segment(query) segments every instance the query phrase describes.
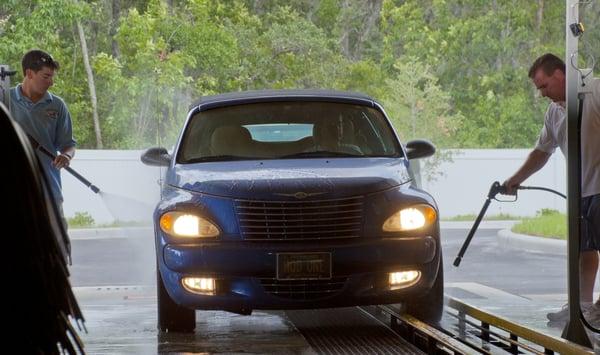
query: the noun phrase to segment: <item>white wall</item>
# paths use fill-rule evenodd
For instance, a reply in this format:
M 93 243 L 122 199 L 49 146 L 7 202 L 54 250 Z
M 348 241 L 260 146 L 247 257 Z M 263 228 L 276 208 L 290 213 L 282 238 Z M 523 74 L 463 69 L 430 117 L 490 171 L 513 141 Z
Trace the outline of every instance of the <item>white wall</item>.
M 441 217 L 449 217 L 461 214 L 478 214 L 486 200 L 490 187 L 494 181 L 502 182 L 511 175 L 520 167 L 531 150 L 525 149 L 516 149 L 490 150 L 469 150 L 453 151 L 454 157 L 452 162 L 443 163 L 440 168 L 444 175 L 436 181 L 431 182 L 423 181 L 423 188 L 432 194 L 438 201 Z M 524 190 L 518 192 L 518 200 L 513 203 L 492 201 L 486 215 L 505 213 L 522 216 L 533 216 L 539 210 L 543 208 L 550 208 L 565 212 L 566 208 L 566 200 L 549 192 Z M 564 156 L 557 149 L 557 153 L 552 155 L 546 166 L 523 183 L 524 186 L 538 186 L 553 189 L 566 194 L 566 169 Z M 498 195 L 499 199 L 511 197 Z
M 63 209 L 66 217 L 71 217 L 77 212 L 89 212 L 97 223 L 111 223 L 114 219 L 129 220 L 135 220 L 141 209 L 151 211 L 161 196 L 158 181 L 161 176 L 161 169 L 144 165 L 140 162 L 140 155 L 142 151 L 92 150 L 77 150 L 76 155 L 70 166 L 99 188 L 103 192 L 97 195 L 66 171 L 62 172 L 64 202 Z M 115 213 L 122 216 L 115 217 Z
M 77 212 L 89 212 L 97 223 L 110 223 L 116 218 L 124 220 L 135 220 L 141 210 L 146 216 L 159 199 L 160 192 L 158 182 L 164 169 L 145 166 L 140 161 L 140 151 L 90 150 L 79 150 L 71 166 L 107 194 L 95 194 L 68 173 L 63 172 L 64 211 L 67 217 L 71 217 Z M 514 172 L 523 162 L 530 150 L 463 150 L 454 152 L 453 162 L 443 163 L 440 168 L 444 175 L 433 182 L 423 181 L 423 187 L 435 197 L 439 205 L 442 217 L 450 217 L 460 214 L 479 213 L 492 183 L 497 180 L 501 182 Z M 516 215 L 533 215 L 542 208 L 551 208 L 565 211 L 565 201 L 561 198 L 545 192 L 535 191 L 520 191 L 518 201 L 514 203 L 501 203 L 493 201 L 486 214 L 508 213 Z M 565 164 L 561 152 L 553 155 L 547 166 L 523 184 L 526 185 L 548 187 L 564 193 L 566 189 Z

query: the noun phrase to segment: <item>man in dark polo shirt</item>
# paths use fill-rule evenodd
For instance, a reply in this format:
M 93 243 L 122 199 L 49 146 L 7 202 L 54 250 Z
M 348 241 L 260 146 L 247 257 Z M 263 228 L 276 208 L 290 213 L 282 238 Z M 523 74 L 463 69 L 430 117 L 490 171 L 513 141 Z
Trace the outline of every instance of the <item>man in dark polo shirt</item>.
M 49 183 L 52 195 L 62 216 L 63 195 L 62 197 L 60 169 L 68 166 L 75 153 L 76 142 L 72 135 L 72 123 L 70 114 L 63 100 L 47 90 L 53 85 L 54 72 L 59 69 L 59 63 L 48 54 L 40 50 L 31 50 L 22 57 L 22 67 L 24 78 L 22 83 L 11 89 L 10 93 L 11 105 L 11 113 L 14 119 L 22 127 L 25 132 L 39 144 L 57 156 L 54 160 L 38 151 L 37 154 Z

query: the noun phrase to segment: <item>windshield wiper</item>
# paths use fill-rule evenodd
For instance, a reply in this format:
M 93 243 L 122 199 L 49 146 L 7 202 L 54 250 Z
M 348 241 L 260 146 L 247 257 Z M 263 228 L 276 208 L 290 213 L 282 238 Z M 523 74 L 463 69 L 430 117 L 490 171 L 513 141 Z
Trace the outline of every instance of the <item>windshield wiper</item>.
M 183 163 L 189 164 L 203 162 L 210 162 L 225 161 L 248 160 L 254 160 L 259 158 L 253 157 L 242 156 L 230 155 L 219 155 L 217 156 L 208 156 L 189 159 L 184 161 Z
M 363 157 L 363 155 L 342 152 L 326 151 L 321 150 L 319 151 L 303 152 L 286 155 L 279 157 L 281 159 L 295 158 L 314 157 L 332 157 L 330 156 L 339 157 Z

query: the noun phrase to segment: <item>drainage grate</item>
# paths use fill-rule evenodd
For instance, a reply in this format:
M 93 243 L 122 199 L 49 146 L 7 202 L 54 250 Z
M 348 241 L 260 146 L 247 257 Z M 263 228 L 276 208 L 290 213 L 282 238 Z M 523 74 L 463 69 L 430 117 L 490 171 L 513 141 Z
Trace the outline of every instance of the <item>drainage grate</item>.
M 316 353 L 323 354 L 424 354 L 396 334 L 390 329 L 359 308 L 352 308 L 321 309 L 313 310 L 285 311 L 286 315 L 306 339 Z

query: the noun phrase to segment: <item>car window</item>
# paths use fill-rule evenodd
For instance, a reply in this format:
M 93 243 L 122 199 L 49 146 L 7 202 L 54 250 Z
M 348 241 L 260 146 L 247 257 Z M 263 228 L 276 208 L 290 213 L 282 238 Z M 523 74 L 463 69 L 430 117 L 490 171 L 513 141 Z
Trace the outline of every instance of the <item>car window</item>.
M 319 157 L 384 157 L 401 156 L 402 152 L 390 125 L 382 112 L 372 107 L 353 104 L 326 102 L 296 101 L 292 102 L 273 102 L 246 104 L 215 108 L 200 112 L 191 117 L 184 133 L 177 155 L 177 163 L 192 163 L 206 161 L 255 159 L 301 159 Z
M 244 125 L 249 131 L 253 140 L 264 142 L 287 142 L 300 140 L 300 139 L 312 136 L 312 124 L 296 123 L 282 123 L 264 124 L 258 123 L 260 124 L 252 124 Z

